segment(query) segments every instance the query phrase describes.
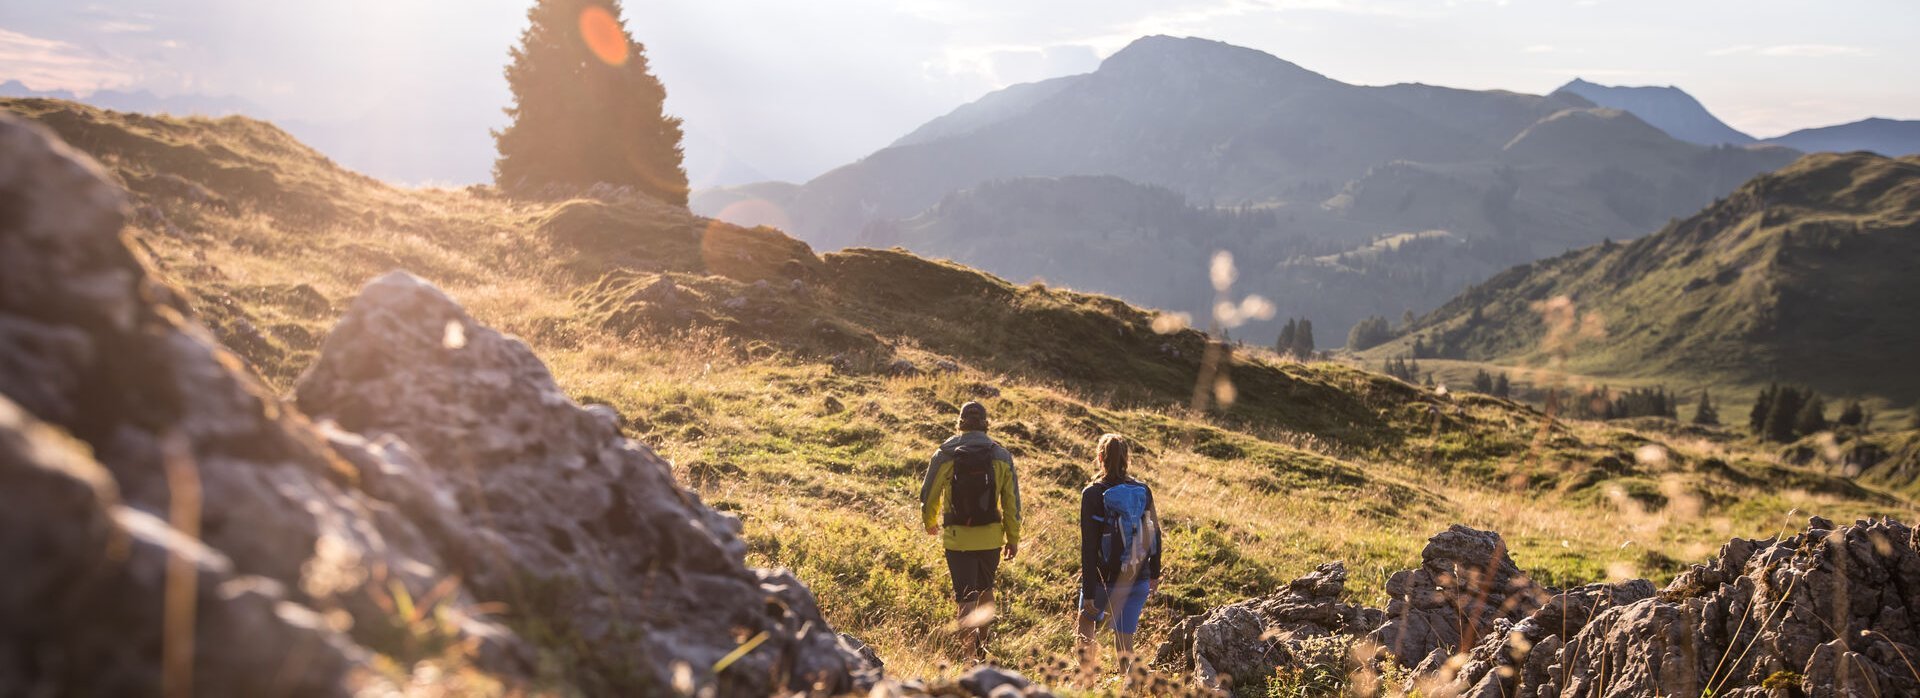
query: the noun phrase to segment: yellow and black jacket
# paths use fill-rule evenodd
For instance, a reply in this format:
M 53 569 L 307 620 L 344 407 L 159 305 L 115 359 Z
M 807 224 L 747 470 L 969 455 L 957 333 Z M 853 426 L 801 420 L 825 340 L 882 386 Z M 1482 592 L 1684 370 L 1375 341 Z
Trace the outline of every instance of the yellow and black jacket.
M 920 495 L 922 528 L 940 524 L 946 511 L 952 506 L 948 496 L 951 485 L 954 458 L 952 452 L 961 445 L 992 444 L 993 454 L 994 480 L 1000 512 L 1000 522 L 976 526 L 947 525 L 943 528 L 942 541 L 946 549 L 958 551 L 988 550 L 1018 544 L 1021 530 L 1021 505 L 1017 477 L 1011 455 L 981 431 L 971 431 L 959 434 L 945 442 L 931 458 Z

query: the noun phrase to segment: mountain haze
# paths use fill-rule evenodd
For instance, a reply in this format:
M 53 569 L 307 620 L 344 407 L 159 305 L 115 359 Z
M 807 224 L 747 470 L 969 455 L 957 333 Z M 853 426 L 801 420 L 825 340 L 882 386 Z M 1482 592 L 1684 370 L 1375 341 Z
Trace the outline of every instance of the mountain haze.
M 1881 118 L 1872 118 L 1861 121 L 1832 126 L 1799 130 L 1767 141 L 1809 152 L 1823 151 L 1834 152 L 1867 151 L 1890 157 L 1920 154 L 1920 120 L 1897 120 Z
M 1342 83 L 1262 52 L 1201 39 L 1154 36 L 1141 39 L 1109 57 L 1095 72 L 1009 88 L 934 120 L 885 149 L 798 186 L 766 185 L 705 192 L 692 202 L 696 211 L 743 224 L 778 223 L 820 248 L 900 245 L 1020 278 L 1062 280 L 1078 288 L 1199 313 L 1213 306 L 1212 292 L 1200 282 L 1169 284 L 1200 289 L 1184 299 L 1166 295 L 1167 284 L 1136 274 L 1100 274 L 1088 256 L 1070 253 L 1106 236 L 1115 216 L 1142 202 L 1119 201 L 1121 187 L 1062 187 L 1055 178 L 1099 175 L 1172 192 L 1197 209 L 1262 210 L 1278 224 L 1223 237 L 1213 230 L 1160 229 L 1132 243 L 1131 253 L 1172 265 L 1158 273 L 1200 275 L 1205 261 L 1190 250 L 1204 244 L 1240 255 L 1244 289 L 1278 298 L 1283 310 L 1312 317 L 1334 343 L 1363 316 L 1418 311 L 1494 271 L 1606 239 L 1634 237 L 1695 209 L 1752 176 L 1792 161 L 1784 148 L 1701 146 L 1676 140 L 1628 113 L 1599 107 L 1570 92 L 1541 96 L 1406 84 L 1367 88 Z M 939 203 L 990 183 L 995 196 L 1019 200 L 1022 210 L 1049 209 L 1026 220 L 999 214 L 1004 230 L 983 231 L 942 219 L 963 207 Z M 1388 264 L 1374 259 L 1415 238 L 1422 243 Z M 982 244 L 1017 227 L 1020 243 Z M 1257 337 L 1278 328 L 1264 324 L 1247 330 Z
M 1674 86 L 1605 86 L 1577 78 L 1559 88 L 1555 92 L 1577 95 L 1597 105 L 1627 111 L 1678 139 L 1701 145 L 1742 145 L 1756 142 L 1755 138 L 1726 124 L 1712 114 L 1691 95 Z
M 1693 97 L 1677 87 L 1633 87 L 1600 85 L 1577 78 L 1556 90 L 1556 94 L 1577 95 L 1601 106 L 1629 112 L 1678 139 L 1704 145 L 1768 143 L 1806 152 L 1840 152 L 1867 151 L 1890 157 L 1920 154 L 1920 121 L 1873 118 L 1838 125 L 1803 129 L 1772 138 L 1756 139 L 1721 122 Z

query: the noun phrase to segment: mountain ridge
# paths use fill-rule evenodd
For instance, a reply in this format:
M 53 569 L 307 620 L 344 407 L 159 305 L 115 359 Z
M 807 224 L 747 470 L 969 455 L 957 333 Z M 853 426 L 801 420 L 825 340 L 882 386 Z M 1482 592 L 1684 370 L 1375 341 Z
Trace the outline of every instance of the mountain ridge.
M 1699 101 L 1677 86 L 1608 86 L 1576 78 L 1554 91 L 1586 97 L 1598 105 L 1630 112 L 1676 138 L 1704 145 L 1746 145 L 1760 143 L 1777 145 L 1805 152 L 1847 152 L 1863 150 L 1890 157 L 1920 154 L 1920 120 L 1903 120 L 1875 117 L 1829 126 L 1811 127 L 1768 138 L 1757 138 L 1729 126 L 1710 113 Z
M 1676 86 L 1607 86 L 1576 78 L 1554 90 L 1579 95 L 1599 105 L 1634 113 L 1643 120 L 1678 139 L 1702 145 L 1743 145 L 1757 142 L 1756 138 L 1731 127 L 1712 114 L 1696 99 Z
M 704 193 L 694 203 L 695 211 L 744 223 L 773 221 L 726 210 L 777 210 L 787 229 L 824 251 L 852 244 L 904 244 L 866 230 L 932 214 L 944 197 L 994 181 L 1030 181 L 1069 176 L 1115 176 L 1144 186 L 1172 189 L 1198 208 L 1269 208 L 1299 222 L 1316 249 L 1331 239 L 1354 251 L 1374 248 L 1377 241 L 1440 228 L 1456 239 L 1481 241 L 1491 267 L 1445 261 L 1412 274 L 1443 279 L 1439 294 L 1427 281 L 1381 273 L 1340 287 L 1358 292 L 1299 308 L 1337 336 L 1365 316 L 1419 310 L 1492 270 L 1605 239 L 1636 237 L 1672 216 L 1685 215 L 1749 177 L 1791 161 L 1792 152 L 1774 146 L 1708 147 L 1677 141 L 1626 112 L 1606 111 L 1574 94 L 1540 96 L 1405 84 L 1369 88 L 1341 83 L 1266 53 L 1203 39 L 1156 36 L 1139 39 L 1087 74 L 1011 88 L 944 115 L 892 146 L 797 186 L 765 186 Z M 1250 290 L 1271 296 L 1321 286 L 1322 271 L 1281 266 L 1285 257 L 1248 259 Z M 1123 280 L 1110 279 L 1086 290 L 1140 299 Z M 1062 237 L 1055 246 L 1072 248 L 1078 223 L 1029 234 Z M 1199 294 L 1172 309 L 1203 312 L 1213 302 Z M 1043 279 L 1083 276 L 1078 270 L 1061 269 L 1038 272 Z M 997 272 L 995 257 L 962 260 Z M 1249 332 L 1277 331 L 1270 323 L 1257 323 Z
M 1878 395 L 1901 405 L 1920 397 L 1920 382 L 1909 372 L 1888 372 L 1915 339 L 1905 318 L 1920 316 L 1920 279 L 1910 273 L 1920 254 L 1920 157 L 1889 158 L 1869 153 L 1815 153 L 1750 182 L 1696 214 L 1632 242 L 1602 244 L 1507 270 L 1477 285 L 1419 320 L 1411 334 L 1367 353 L 1383 358 L 1407 353 L 1416 337 L 1441 357 L 1526 366 L 1554 365 L 1596 376 L 1667 376 L 1690 384 L 1755 386 L 1777 381 L 1808 385 L 1829 394 Z M 1547 331 L 1540 304 L 1556 296 L 1606 330 L 1587 344 L 1554 346 L 1531 339 Z

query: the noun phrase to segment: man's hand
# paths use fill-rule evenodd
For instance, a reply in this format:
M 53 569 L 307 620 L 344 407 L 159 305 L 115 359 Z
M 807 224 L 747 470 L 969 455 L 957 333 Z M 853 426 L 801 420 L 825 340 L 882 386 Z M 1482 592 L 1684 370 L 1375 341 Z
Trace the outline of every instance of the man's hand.
M 1014 559 L 1017 555 L 1018 551 L 1018 543 L 1009 543 L 1004 546 L 1004 558 L 1009 561 Z
M 936 536 L 940 534 L 940 526 L 936 525 L 930 525 L 925 528 L 926 533 L 931 536 Z
M 1098 619 L 1102 613 L 1095 601 L 1090 599 L 1083 601 L 1081 610 L 1082 614 L 1090 618 Z

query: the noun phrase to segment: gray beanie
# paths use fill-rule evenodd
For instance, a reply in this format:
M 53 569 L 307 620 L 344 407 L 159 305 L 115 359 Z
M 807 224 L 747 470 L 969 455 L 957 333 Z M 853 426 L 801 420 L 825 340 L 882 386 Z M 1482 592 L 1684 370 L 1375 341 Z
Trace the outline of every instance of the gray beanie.
M 963 431 L 985 431 L 989 425 L 986 407 L 977 401 L 970 401 L 961 406 L 958 424 L 958 430 Z

